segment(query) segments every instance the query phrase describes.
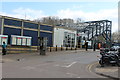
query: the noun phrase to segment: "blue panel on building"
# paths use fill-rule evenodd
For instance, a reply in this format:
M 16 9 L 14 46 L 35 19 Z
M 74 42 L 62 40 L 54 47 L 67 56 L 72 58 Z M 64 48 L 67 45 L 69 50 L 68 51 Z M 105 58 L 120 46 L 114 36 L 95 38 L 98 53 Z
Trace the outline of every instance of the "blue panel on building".
M 20 21 L 9 19 L 4 19 L 4 23 L 5 25 L 16 26 L 21 27 L 22 25 L 22 21 Z
M 2 18 L 0 16 L 0 34 L 1 34 L 2 22 Z
M 21 29 L 12 28 L 4 27 L 4 30 L 3 35 L 8 35 L 8 44 L 10 44 L 10 39 L 11 35 L 19 35 L 19 37 L 21 33 Z
M 27 22 L 24 22 L 24 27 L 27 28 L 38 29 L 38 24 L 31 23 Z
M 52 33 L 40 32 L 40 37 L 47 37 L 48 41 L 47 46 L 49 46 L 49 47 L 53 45 L 52 34 Z
M 42 30 L 53 31 L 53 27 L 52 26 L 44 25 L 40 25 L 40 29 Z
M 25 30 L 23 32 L 23 36 L 27 36 L 32 37 L 31 43 L 32 41 L 31 45 L 33 46 L 37 46 L 38 44 L 38 32 L 37 31 Z

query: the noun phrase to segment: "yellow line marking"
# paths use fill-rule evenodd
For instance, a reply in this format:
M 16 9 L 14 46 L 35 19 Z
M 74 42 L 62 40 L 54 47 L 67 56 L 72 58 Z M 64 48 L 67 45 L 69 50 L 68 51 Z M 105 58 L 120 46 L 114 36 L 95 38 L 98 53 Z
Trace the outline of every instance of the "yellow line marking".
M 98 62 L 94 62 L 96 63 L 90 64 L 86 67 L 90 73 L 91 73 L 97 76 L 101 77 L 102 76 L 95 74 L 97 73 L 92 72 L 91 69 L 95 64 L 98 64 Z

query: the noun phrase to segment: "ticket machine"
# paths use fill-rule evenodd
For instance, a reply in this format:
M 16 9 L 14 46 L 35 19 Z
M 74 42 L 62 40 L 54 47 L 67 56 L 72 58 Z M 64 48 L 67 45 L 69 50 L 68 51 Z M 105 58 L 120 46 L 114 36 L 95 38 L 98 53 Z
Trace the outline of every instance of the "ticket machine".
M 46 55 L 47 42 L 47 37 L 38 37 L 38 43 L 40 47 L 40 55 Z

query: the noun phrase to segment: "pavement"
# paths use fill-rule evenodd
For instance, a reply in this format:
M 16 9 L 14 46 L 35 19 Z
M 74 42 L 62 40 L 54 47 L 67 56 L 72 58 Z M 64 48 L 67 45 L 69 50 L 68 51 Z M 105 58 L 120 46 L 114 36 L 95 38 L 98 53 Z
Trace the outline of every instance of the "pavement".
M 102 68 L 98 62 L 97 62 L 93 64 L 91 68 L 91 71 L 96 74 L 102 76 L 109 78 L 111 78 L 117 80 L 115 79 L 120 78 L 119 71 L 120 73 L 120 67 L 116 66 L 118 65 L 110 66 L 112 65 L 107 65 L 103 67 Z
M 19 60 L 27 60 L 36 58 L 37 60 L 38 57 L 42 57 L 41 58 L 45 55 L 41 56 L 43 55 L 39 55 L 39 52 L 36 52 L 32 53 L 18 53 L 8 54 L 4 56 L 0 55 L 1 56 L 0 61 L 1 63 L 4 62 L 2 63 L 6 62 L 4 63 L 9 62 L 13 62 Z M 81 53 L 86 52 L 84 49 L 79 49 L 81 50 L 70 50 L 64 51 L 66 50 L 62 51 L 56 51 L 50 52 L 46 52 L 46 55 L 44 56 L 51 56 L 61 54 L 68 54 L 79 53 L 83 52 Z M 90 49 L 87 51 L 91 52 L 94 50 Z M 95 50 L 98 52 L 99 52 L 99 50 Z M 0 52 L 0 54 L 1 54 L 1 53 Z
M 84 50 L 67 50 L 69 51 L 64 51 L 50 52 L 46 52 L 48 53 L 44 56 L 39 55 L 39 53 L 38 52 L 34 53 L 24 53 L 8 54 L 4 56 L 2 56 L 2 58 L 0 61 L 2 64 L 3 77 L 12 78 L 29 78 L 27 77 L 32 78 L 118 78 L 118 71 L 119 71 L 118 67 L 114 66 L 115 67 L 110 67 L 110 66 L 102 68 L 97 62 L 97 57 L 99 54 L 99 50 L 95 51 L 95 52 L 91 50 L 86 51 Z

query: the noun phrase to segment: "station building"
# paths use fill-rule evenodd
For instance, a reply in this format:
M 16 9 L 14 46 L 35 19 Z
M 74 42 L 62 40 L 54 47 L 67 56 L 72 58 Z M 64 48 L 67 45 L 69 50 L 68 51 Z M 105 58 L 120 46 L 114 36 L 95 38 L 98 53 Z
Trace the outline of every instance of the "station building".
M 8 37 L 7 44 L 11 45 L 25 45 L 25 41 L 26 41 L 26 45 L 27 45 L 27 41 L 28 42 L 30 46 L 37 46 L 38 44 L 38 37 L 47 37 L 48 41 L 48 46 L 52 46 L 53 44 L 53 26 L 50 25 L 40 24 L 32 21 L 26 20 L 15 18 L 4 16 L 0 16 L 0 34 L 3 35 L 7 35 Z M 15 37 L 13 40 L 12 37 Z M 29 40 L 25 40 L 25 38 L 27 39 Z M 15 43 L 16 41 L 16 44 Z
M 76 47 L 77 41 L 76 43 L 77 39 L 77 34 L 76 36 L 77 32 L 76 29 L 66 28 L 68 27 L 63 27 L 55 26 L 54 29 L 54 45 L 52 46 L 56 47 L 55 46 L 59 47 L 63 46 L 64 47 Z
M 62 44 L 63 47 L 75 47 L 76 45 L 76 37 L 77 31 L 73 29 L 66 28 L 54 26 L 53 25 L 41 24 L 33 21 L 21 19 L 5 16 L 0 16 L 0 45 L 2 45 L 2 42 L 5 41 L 8 45 L 12 46 L 12 45 L 29 46 L 38 46 L 38 37 L 47 37 L 47 45 L 48 47 L 52 46 L 50 47 L 55 47 L 57 45 L 59 48 Z

